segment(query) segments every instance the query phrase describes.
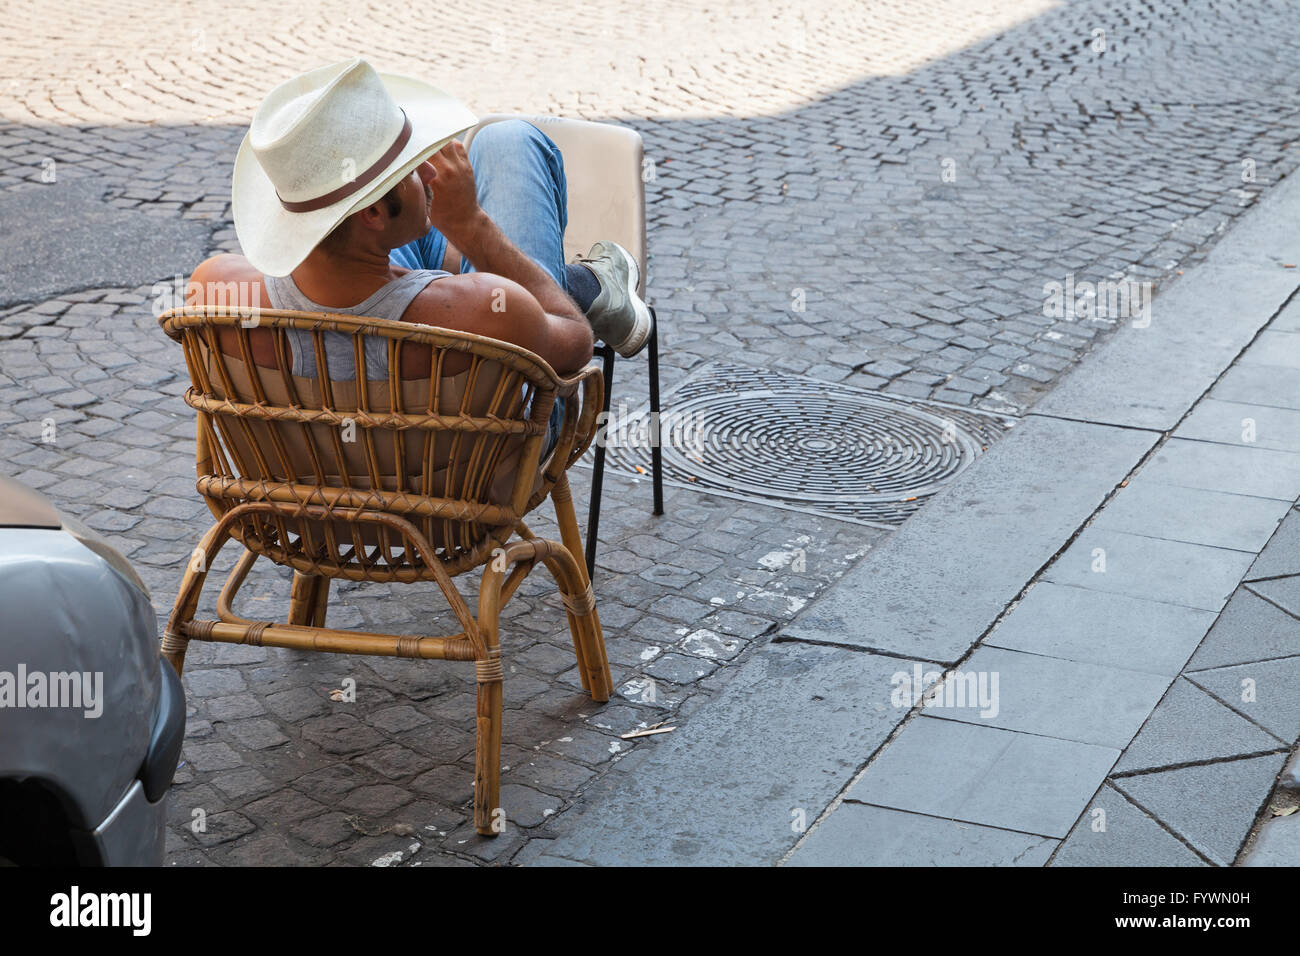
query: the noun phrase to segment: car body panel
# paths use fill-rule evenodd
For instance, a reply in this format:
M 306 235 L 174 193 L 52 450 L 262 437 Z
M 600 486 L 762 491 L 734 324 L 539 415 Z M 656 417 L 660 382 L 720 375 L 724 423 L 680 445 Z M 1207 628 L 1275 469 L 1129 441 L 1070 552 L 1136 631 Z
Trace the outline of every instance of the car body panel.
M 163 864 L 165 845 L 165 816 L 164 798 L 152 803 L 148 800 L 143 783 L 136 780 L 118 805 L 90 836 L 100 860 L 115 866 L 159 866 Z
M 0 476 L 0 527 L 60 528 L 63 523 L 57 511 L 47 499 L 13 479 Z
M 91 684 L 103 681 L 93 707 L 17 706 L 14 698 L 0 708 L 0 776 L 20 780 L 31 777 L 54 781 L 71 806 L 72 825 L 85 830 L 95 830 L 124 800 L 136 781 L 149 746 L 161 681 L 155 613 L 147 595 L 135 582 L 68 531 L 42 527 L 0 527 L 0 673 L 8 672 L 12 689 L 21 674 L 90 674 Z

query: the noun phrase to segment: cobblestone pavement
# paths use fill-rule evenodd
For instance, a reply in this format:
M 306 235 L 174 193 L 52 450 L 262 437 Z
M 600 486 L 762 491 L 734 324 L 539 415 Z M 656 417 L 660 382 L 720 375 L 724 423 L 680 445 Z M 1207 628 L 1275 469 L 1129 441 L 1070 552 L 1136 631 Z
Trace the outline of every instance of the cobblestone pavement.
M 663 321 L 665 387 L 707 360 L 740 361 L 883 390 L 1015 413 L 1025 410 L 1120 320 L 1045 318 L 1044 283 L 1117 277 L 1155 282 L 1195 260 L 1264 189 L 1294 169 L 1300 112 L 1293 58 L 1300 20 L 1287 4 L 963 2 L 841 4 L 548 4 L 544 21 L 532 6 L 485 0 L 468 20 L 413 31 L 379 3 L 246 4 L 10 3 L 0 36 L 0 212 L 42 190 L 88 189 L 107 206 L 204 228 L 209 251 L 236 248 L 228 207 L 230 163 L 254 105 L 272 84 L 308 66 L 362 52 L 383 68 L 420 73 L 462 96 L 479 111 L 545 111 L 628 122 L 644 134 L 655 177 L 649 184 L 650 293 Z M 882 537 L 879 531 L 671 489 L 666 518 L 650 518 L 646 485 L 611 477 L 602 524 L 598 598 L 623 699 L 597 708 L 578 691 L 560 607 L 539 579 L 509 607 L 505 803 L 514 826 L 498 841 L 479 841 L 465 824 L 473 746 L 472 675 L 462 667 L 195 645 L 186 677 L 192 708 L 169 845 L 171 862 L 447 863 L 508 860 L 620 755 L 655 740 L 621 741 L 619 733 L 700 707 L 736 662 Z M 149 312 L 157 277 L 77 282 L 74 263 L 58 294 L 34 294 L 0 277 L 0 456 L 5 468 L 105 534 L 138 565 L 163 613 L 207 516 L 192 483 L 192 417 L 181 401 L 185 371 Z M 369 587 L 334 591 L 330 623 L 428 631 L 438 610 L 431 590 Z M 271 570 L 249 582 L 249 606 L 282 615 L 288 581 Z M 627 363 L 614 398 L 635 406 L 644 394 L 643 363 Z M 356 681 L 356 703 L 330 701 L 346 677 Z M 25 226 L 6 220 L 6 243 L 20 245 Z M 206 813 L 207 831 L 189 828 L 195 808 Z

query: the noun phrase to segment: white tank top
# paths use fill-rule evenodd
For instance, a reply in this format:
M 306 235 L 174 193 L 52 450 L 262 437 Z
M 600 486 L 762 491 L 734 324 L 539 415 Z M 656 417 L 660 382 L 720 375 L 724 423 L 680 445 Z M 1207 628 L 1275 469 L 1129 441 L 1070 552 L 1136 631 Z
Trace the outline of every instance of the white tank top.
M 263 276 L 263 284 L 272 308 L 298 311 L 335 313 L 399 321 L 412 301 L 430 282 L 452 274 L 441 270 L 413 270 L 383 286 L 363 301 L 352 307 L 327 307 L 314 302 L 302 293 L 291 276 L 281 277 Z M 322 339 L 330 379 L 334 381 L 352 381 L 356 379 L 354 355 L 351 336 L 343 333 L 324 332 Z M 312 378 L 318 377 L 311 332 L 295 329 L 285 329 L 292 348 L 292 374 Z M 370 382 L 386 380 L 388 376 L 387 343 L 383 337 L 375 336 L 365 340 L 366 378 Z

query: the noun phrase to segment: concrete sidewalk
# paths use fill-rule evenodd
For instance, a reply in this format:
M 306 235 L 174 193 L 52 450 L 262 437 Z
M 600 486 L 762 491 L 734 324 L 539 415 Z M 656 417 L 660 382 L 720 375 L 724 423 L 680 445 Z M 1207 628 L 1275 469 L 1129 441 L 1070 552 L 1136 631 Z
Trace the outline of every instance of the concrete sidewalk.
M 1300 489 L 1300 179 L 1284 183 L 1200 264 L 1158 296 L 1149 328 L 1128 327 L 1067 379 L 980 462 L 808 608 L 680 729 L 621 762 L 563 821 L 557 840 L 531 843 L 519 862 L 972 865 L 1229 865 L 1237 858 L 1300 731 L 1300 517 L 1293 508 Z M 918 699 L 942 671 L 947 676 L 933 702 Z

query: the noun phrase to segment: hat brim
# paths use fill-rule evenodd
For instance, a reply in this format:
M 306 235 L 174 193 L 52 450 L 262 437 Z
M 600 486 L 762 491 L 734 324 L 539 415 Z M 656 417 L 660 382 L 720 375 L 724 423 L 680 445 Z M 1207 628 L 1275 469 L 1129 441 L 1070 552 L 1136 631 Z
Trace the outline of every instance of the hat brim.
M 232 186 L 232 213 L 237 236 L 245 257 L 259 271 L 268 276 L 287 276 L 344 218 L 369 205 L 392 188 L 422 162 L 479 121 L 463 103 L 438 88 L 410 77 L 382 73 L 378 74 L 397 105 L 404 110 L 413 128 L 409 142 L 381 175 L 358 192 L 321 209 L 303 213 L 290 212 L 283 207 L 275 189 L 251 149 L 247 134 L 242 142 L 235 161 Z

